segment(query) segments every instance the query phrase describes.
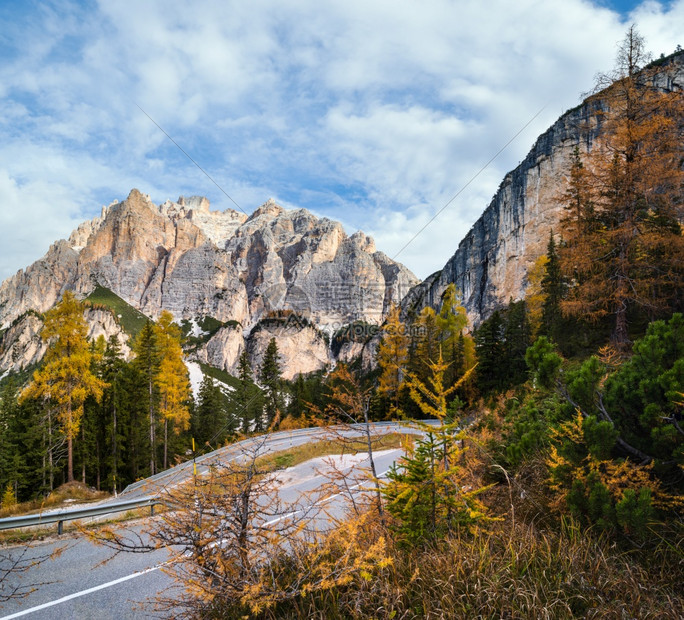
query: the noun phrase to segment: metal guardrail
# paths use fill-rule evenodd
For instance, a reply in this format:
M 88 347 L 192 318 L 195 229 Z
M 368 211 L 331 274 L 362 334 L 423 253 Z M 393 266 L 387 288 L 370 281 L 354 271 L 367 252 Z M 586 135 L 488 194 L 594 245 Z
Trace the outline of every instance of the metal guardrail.
M 146 478 L 130 484 L 121 492 L 125 494 L 156 481 L 169 477 L 173 477 L 178 473 L 193 468 L 193 459 L 191 459 L 185 462 Z M 197 465 L 202 464 L 204 461 L 234 452 L 238 452 L 240 448 L 248 446 L 260 440 L 262 440 L 267 436 L 261 435 L 255 437 L 251 437 L 238 442 L 198 456 L 194 460 Z M 294 429 L 290 431 L 280 431 L 273 433 L 268 436 L 268 441 L 282 439 L 294 436 L 304 436 L 320 432 L 320 428 L 310 428 L 306 429 Z
M 154 506 L 162 503 L 158 498 L 142 498 L 128 501 L 98 505 L 82 508 L 71 509 L 47 513 L 41 513 L 0 519 L 0 530 L 58 523 L 58 534 L 62 534 L 64 521 L 75 520 L 94 517 L 116 512 L 121 512 L 143 507 L 150 507 L 152 516 L 154 512 Z
M 198 466 L 209 460 L 222 457 L 226 457 L 234 453 L 238 453 L 240 449 L 254 444 L 267 438 L 268 441 L 276 441 L 284 439 L 313 435 L 325 435 L 326 430 L 350 429 L 362 432 L 365 427 L 365 422 L 356 424 L 342 425 L 338 427 L 317 427 L 284 431 L 277 431 L 268 435 L 260 435 L 248 438 L 236 443 L 228 445 L 198 456 L 194 460 Z M 131 483 L 120 494 L 125 495 L 143 487 L 148 486 L 152 483 L 167 479 L 175 480 L 182 472 L 192 470 L 193 466 L 193 460 L 191 459 L 180 464 L 139 481 Z M 374 429 L 392 429 L 413 432 L 410 426 L 410 422 L 398 421 L 381 421 L 370 423 Z M 440 425 L 439 420 L 426 420 L 424 423 Z
M 108 503 L 89 507 L 58 511 L 50 513 L 43 513 L 0 519 L 0 530 L 10 529 L 58 523 L 58 534 L 62 534 L 64 521 L 84 519 L 149 506 L 153 515 L 155 505 L 164 503 L 157 497 L 145 497 L 137 499 Z M 184 470 L 193 467 L 193 461 L 191 460 L 140 481 L 133 483 L 126 488 L 123 493 L 129 492 L 151 482 L 170 476 L 174 476 Z M 259 435 L 205 454 L 195 459 L 197 463 L 231 452 L 238 451 L 240 447 L 244 447 L 265 438 Z M 324 434 L 326 427 L 311 428 L 277 432 L 270 435 L 267 440 L 280 440 L 288 437 Z M 402 421 L 384 421 L 371 423 L 374 428 L 394 428 L 398 430 L 408 430 L 412 428 Z M 362 423 L 341 427 L 361 431 L 366 425 Z M 429 424 L 439 425 L 440 421 L 425 421 Z

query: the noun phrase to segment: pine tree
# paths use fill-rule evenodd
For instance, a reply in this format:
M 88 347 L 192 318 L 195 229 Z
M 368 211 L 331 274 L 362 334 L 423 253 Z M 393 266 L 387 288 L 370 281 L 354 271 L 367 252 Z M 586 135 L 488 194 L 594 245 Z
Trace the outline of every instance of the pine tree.
M 540 333 L 549 337 L 557 343 L 564 337 L 562 332 L 564 324 L 561 309 L 561 304 L 567 292 L 567 287 L 561 270 L 561 266 L 552 231 L 547 246 L 546 262 L 543 277 L 541 281 L 541 286 L 543 297 Z
M 19 409 L 17 401 L 18 388 L 14 377 L 10 376 L 5 381 L 0 392 L 0 488 L 16 480 L 16 472 L 19 443 L 20 438 L 16 434 L 16 426 L 15 422 Z
M 522 300 L 517 302 L 510 301 L 507 309 L 504 333 L 504 358 L 503 362 L 504 370 L 503 375 L 505 384 L 518 384 L 524 382 L 527 377 L 527 366 L 525 360 L 525 354 L 531 342 L 529 323 L 527 319 L 526 302 Z
M 61 429 L 66 438 L 68 450 L 67 461 L 67 478 L 69 482 L 74 481 L 73 458 L 73 441 L 78 436 L 85 399 L 92 394 L 98 401 L 106 384 L 91 372 L 91 353 L 87 339 L 87 326 L 83 316 L 83 307 L 70 291 L 66 291 L 60 303 L 46 314 L 44 327 L 41 333 L 42 339 L 50 342 L 43 367 L 35 372 L 32 381 L 22 394 L 22 399 L 48 397 L 55 406 Z
M 161 361 L 161 355 L 157 333 L 152 322 L 148 320 L 139 333 L 133 344 L 133 350 L 136 356 L 134 362 L 137 369 L 145 380 L 146 392 L 145 399 L 148 418 L 149 444 L 149 470 L 151 475 L 156 474 L 156 456 L 157 444 L 156 439 L 157 415 L 159 404 L 159 394 L 156 379 Z
M 227 408 L 227 400 L 221 389 L 210 376 L 205 375 L 198 394 L 198 400 L 195 412 L 197 420 L 195 435 L 200 445 L 219 446 L 231 435 L 235 432 L 235 419 L 229 415 Z
M 502 362 L 504 355 L 504 327 L 502 322 L 501 313 L 497 310 L 486 320 L 480 325 L 475 334 L 475 344 L 478 363 L 477 376 L 477 382 L 479 389 L 483 392 L 499 388 L 505 383 L 504 375 L 506 371 Z
M 288 415 L 294 418 L 299 418 L 303 415 L 307 408 L 307 402 L 311 402 L 308 398 L 308 392 L 303 374 L 301 373 L 297 375 L 297 376 L 292 386 L 291 397 L 287 407 Z
M 266 424 L 268 427 L 279 424 L 282 409 L 282 405 L 280 393 L 281 385 L 281 378 L 280 359 L 275 338 L 271 338 L 267 347 L 264 357 L 259 376 L 259 380 L 265 391 L 265 401 L 264 410 L 266 417 Z
M 105 459 L 107 487 L 116 492 L 122 480 L 121 468 L 126 432 L 126 423 L 129 417 L 123 407 L 124 397 L 122 387 L 122 379 L 125 363 L 121 357 L 121 352 L 117 337 L 112 335 L 107 342 L 102 361 L 102 377 L 108 385 L 104 392 L 102 400 L 102 416 L 105 426 L 105 433 L 103 450 L 106 455 Z
M 239 383 L 235 390 L 230 394 L 229 409 L 229 414 L 236 424 L 241 420 L 241 432 L 247 433 L 254 429 L 260 431 L 263 427 L 263 409 L 264 403 L 262 391 L 255 385 L 248 353 L 245 349 L 238 360 L 238 375 Z
M 132 363 L 124 364 L 121 369 L 117 384 L 119 388 L 117 394 L 118 405 L 117 410 L 117 436 L 121 437 L 120 449 L 117 458 L 117 479 L 121 486 L 134 481 L 145 475 L 149 475 L 149 464 L 151 460 L 151 449 L 149 437 L 150 428 L 149 419 L 149 383 L 148 378 L 139 365 L 139 359 L 135 359 Z
M 426 424 L 417 424 L 425 435 L 416 441 L 416 447 L 408 446 L 406 455 L 388 473 L 389 481 L 382 491 L 387 501 L 387 510 L 394 518 L 393 527 L 401 543 L 411 545 L 435 539 L 439 534 L 455 526 L 471 524 L 484 518 L 484 507 L 475 497 L 487 488 L 466 491 L 462 489 L 460 461 L 463 451 L 459 445 L 465 437 L 457 427 L 457 422 L 450 419 L 448 397 L 467 381 L 474 368 L 466 372 L 458 382 L 447 388 L 444 384 L 444 378 L 448 365 L 440 353 L 436 362 L 429 362 L 430 376 L 426 384 L 415 376 L 409 377 L 408 384 L 411 396 L 425 416 L 436 418 L 442 422 L 442 426 L 436 428 Z

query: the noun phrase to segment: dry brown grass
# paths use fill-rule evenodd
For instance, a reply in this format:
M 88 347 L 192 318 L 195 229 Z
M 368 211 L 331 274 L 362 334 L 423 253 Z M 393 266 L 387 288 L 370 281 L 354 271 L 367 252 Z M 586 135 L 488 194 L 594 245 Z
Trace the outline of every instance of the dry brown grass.
M 71 504 L 78 503 L 85 503 L 97 501 L 107 498 L 111 495 L 104 491 L 97 491 L 78 481 L 74 481 L 60 486 L 43 499 L 19 503 L 7 509 L 0 510 L 0 518 L 34 513 L 47 509 L 53 509 L 61 507 L 67 507 Z
M 368 451 L 365 438 L 359 438 L 341 443 L 339 439 L 332 439 L 309 443 L 286 450 L 272 453 L 259 458 L 257 462 L 262 471 L 273 471 L 284 468 L 292 467 L 318 457 L 335 455 L 360 453 Z M 372 437 L 372 449 L 376 451 L 399 448 L 403 446 L 407 440 L 411 441 L 413 437 L 397 433 L 389 433 Z
M 684 608 L 684 594 L 681 590 L 682 569 L 674 570 L 677 564 L 665 560 L 663 549 L 651 550 L 649 562 L 640 562 L 567 521 L 558 531 L 540 530 L 531 524 L 513 524 L 508 521 L 474 535 L 456 532 L 445 539 L 422 549 L 392 552 L 393 564 L 370 580 L 359 579 L 345 587 L 320 593 L 315 597 L 272 610 L 267 618 L 393 618 L 397 619 L 488 618 L 554 619 L 575 618 L 600 618 L 681 619 Z M 677 552 L 681 561 L 681 545 Z

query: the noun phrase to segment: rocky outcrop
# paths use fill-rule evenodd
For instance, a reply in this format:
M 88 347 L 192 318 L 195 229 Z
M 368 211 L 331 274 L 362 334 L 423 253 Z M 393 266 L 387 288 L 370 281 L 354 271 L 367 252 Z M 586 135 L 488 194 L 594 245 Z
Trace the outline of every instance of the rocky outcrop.
M 88 325 L 88 338 L 93 341 L 102 336 L 108 341 L 110 337 L 115 336 L 122 356 L 127 360 L 131 358 L 131 349 L 129 345 L 129 338 L 116 320 L 112 312 L 110 311 L 98 308 L 89 308 L 84 312 L 84 317 Z
M 60 240 L 51 246 L 47 254 L 24 271 L 20 270 L 16 275 L 4 281 L 0 286 L 0 328 L 7 328 L 13 320 L 31 310 L 42 312 L 50 308 L 60 299 L 63 292 L 74 286 L 78 264 L 78 253 L 65 240 Z
M 205 346 L 201 347 L 194 355 L 197 360 L 232 373 L 236 371 L 239 359 L 245 347 L 245 339 L 243 335 L 242 330 L 231 327 L 223 327 L 214 334 Z
M 258 357 L 249 335 L 253 328 L 273 311 L 290 310 L 310 322 L 312 333 L 303 328 L 301 337 L 290 333 L 283 341 L 283 347 L 312 345 L 312 352 L 301 350 L 299 361 L 294 354 L 288 357 L 287 373 L 297 368 L 318 368 L 329 361 L 329 353 L 323 354 L 312 332 L 332 332 L 356 319 L 376 324 L 381 323 L 391 303 L 398 303 L 418 280 L 409 270 L 377 251 L 373 240 L 360 231 L 348 238 L 341 224 L 303 210 L 287 211 L 270 199 L 249 217 L 236 211 L 212 212 L 206 198 L 190 197 L 156 206 L 149 197 L 134 189 L 125 200 L 103 208 L 100 216 L 79 226 L 67 241 L 57 241 L 43 258 L 0 285 L 0 327 L 5 327 L 27 311 L 45 312 L 54 305 L 67 288 L 85 298 L 97 285 L 109 289 L 133 307 L 155 319 L 163 310 L 170 310 L 177 320 L 210 316 L 224 323 L 238 323 L 243 331 L 224 328 L 195 353 L 199 360 L 233 371 L 241 350 L 246 346 Z
M 278 348 L 283 379 L 292 379 L 301 374 L 305 374 L 323 369 L 333 362 L 328 343 L 323 335 L 317 330 L 311 326 L 280 325 L 270 322 L 266 325 L 259 325 L 253 332 L 247 342 L 247 348 L 252 368 L 257 369 L 261 367 L 266 349 L 271 338 L 275 338 Z
M 476 325 L 510 300 L 523 298 L 527 287 L 527 273 L 538 257 L 545 253 L 551 230 L 560 235 L 561 206 L 558 198 L 570 169 L 573 150 L 578 146 L 583 153 L 589 151 L 601 130 L 600 97 L 587 100 L 578 107 L 566 113 L 539 137 L 532 149 L 516 169 L 506 175 L 492 201 L 459 245 L 457 251 L 440 272 L 431 276 L 410 291 L 402 303 L 405 315 L 418 312 L 427 305 L 437 308 L 448 284 L 455 283 L 461 293 L 471 324 Z M 663 65 L 655 81 L 660 88 L 681 91 L 684 86 L 684 54 L 680 53 Z
M 40 361 L 47 350 L 47 345 L 39 336 L 44 323 L 36 313 L 28 313 L 18 318 L 7 330 L 3 335 L 0 347 L 0 377 L 8 372 L 18 372 Z
M 22 316 L 17 318 L 4 333 L 0 342 L 0 375 L 10 372 L 18 372 L 41 361 L 47 350 L 48 345 L 41 337 L 43 321 L 40 315 L 35 312 L 28 312 Z M 87 308 L 84 313 L 84 318 L 88 326 L 88 339 L 95 340 L 102 335 L 107 341 L 111 336 L 115 336 L 119 344 L 123 359 L 130 359 L 131 352 L 128 342 L 128 337 L 117 322 L 112 312 L 98 308 Z

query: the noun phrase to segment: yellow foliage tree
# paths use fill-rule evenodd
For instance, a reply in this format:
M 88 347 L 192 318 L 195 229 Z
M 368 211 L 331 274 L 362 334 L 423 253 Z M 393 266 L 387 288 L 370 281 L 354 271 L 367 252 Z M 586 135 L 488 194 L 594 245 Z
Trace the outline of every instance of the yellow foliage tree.
M 447 398 L 464 383 L 468 380 L 474 369 L 469 369 L 455 384 L 445 388 L 444 377 L 449 365 L 443 358 L 440 350 L 437 360 L 427 363 L 431 373 L 426 383 L 414 376 L 410 376 L 407 383 L 411 397 L 425 416 L 439 419 L 441 425 L 437 427 L 419 422 L 415 424 L 425 433 L 416 443 L 416 447 L 408 447 L 406 454 L 399 463 L 399 467 L 392 468 L 388 475 L 389 481 L 383 490 L 389 513 L 396 519 L 392 524 L 401 542 L 411 545 L 436 536 L 442 531 L 460 525 L 469 526 L 492 519 L 486 516 L 486 508 L 476 496 L 491 487 L 463 490 L 463 469 L 458 462 L 463 458 L 465 451 L 463 444 L 464 434 L 450 418 Z
M 613 341 L 620 349 L 629 345 L 628 319 L 631 308 L 639 308 L 651 318 L 660 312 L 670 311 L 679 296 L 684 278 L 684 239 L 680 225 L 684 171 L 682 167 L 681 119 L 684 114 L 684 97 L 680 89 L 664 92 L 658 88 L 657 67 L 640 68 L 647 59 L 642 38 L 632 26 L 619 49 L 616 71 L 598 85 L 609 87 L 598 94 L 602 110 L 602 132 L 584 162 L 575 154 L 564 202 L 569 212 L 563 223 L 566 244 L 559 252 L 564 273 L 572 280 L 568 295 L 561 305 L 564 314 L 595 320 L 609 315 L 614 321 Z
M 12 508 L 17 505 L 17 500 L 16 495 L 14 489 L 14 485 L 12 482 L 8 482 L 8 483 L 2 497 L 2 500 L 0 504 L 0 508 L 3 510 L 8 510 Z
M 386 541 L 378 527 L 377 513 L 370 511 L 338 525 L 326 516 L 323 522 L 324 534 L 316 520 L 323 518 L 322 504 L 331 498 L 325 493 L 303 494 L 297 501 L 286 501 L 280 497 L 280 480 L 262 462 L 266 438 L 262 436 L 244 448 L 241 457 L 213 463 L 206 476 L 199 477 L 190 484 L 180 485 L 165 491 L 166 501 L 176 509 L 167 512 L 163 519 L 150 521 L 144 534 L 130 529 L 107 527 L 90 533 L 90 537 L 118 553 L 128 551 L 142 552 L 165 549 L 174 555 L 165 568 L 181 587 L 168 589 L 171 600 L 158 600 L 159 610 L 173 616 L 242 618 L 251 617 L 278 617 L 277 606 L 290 601 L 296 602 L 312 594 L 371 580 L 390 563 Z
M 444 360 L 440 349 L 438 359 L 427 364 L 430 372 L 427 382 L 423 382 L 416 375 L 410 375 L 407 384 L 411 398 L 427 418 L 436 418 L 443 424 L 437 430 L 431 426 L 419 422 L 418 426 L 424 431 L 436 434 L 443 447 L 444 469 L 449 470 L 449 446 L 456 449 L 452 442 L 454 434 L 458 432 L 457 426 L 458 422 L 450 419 L 448 397 L 469 380 L 477 365 L 471 367 L 454 383 L 450 387 L 445 386 L 445 375 L 450 364 Z
M 398 410 L 399 391 L 403 383 L 405 367 L 408 359 L 408 339 L 405 326 L 400 318 L 400 308 L 393 305 L 382 329 L 382 339 L 378 348 L 377 360 L 382 372 L 379 379 L 378 393 L 390 399 L 393 414 Z
M 171 419 L 176 435 L 190 427 L 190 412 L 188 406 L 190 395 L 190 388 L 187 368 L 182 359 L 181 336 L 180 328 L 173 321 L 173 314 L 163 310 L 155 327 L 159 349 L 160 361 L 155 380 L 160 399 L 159 409 L 164 421 L 164 468 L 168 467 L 168 423 Z
M 46 398 L 55 406 L 60 424 L 67 441 L 68 481 L 73 481 L 73 439 L 78 435 L 85 401 L 90 396 L 94 396 L 98 403 L 107 384 L 91 372 L 92 353 L 87 339 L 87 325 L 83 316 L 83 306 L 70 291 L 66 291 L 60 303 L 46 314 L 44 327 L 41 333 L 42 340 L 50 342 L 43 367 L 34 373 L 32 381 L 22 393 L 21 399 L 36 398 Z
M 542 282 L 546 273 L 546 266 L 549 260 L 546 255 L 539 256 L 527 274 L 528 285 L 527 290 L 526 301 L 531 334 L 534 338 L 538 333 L 542 324 L 543 307 L 546 296 L 543 290 Z

